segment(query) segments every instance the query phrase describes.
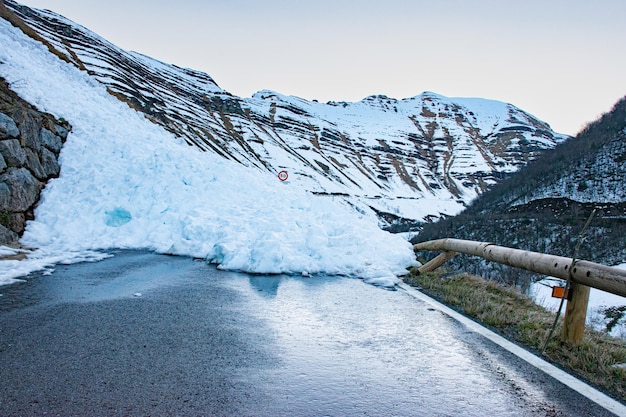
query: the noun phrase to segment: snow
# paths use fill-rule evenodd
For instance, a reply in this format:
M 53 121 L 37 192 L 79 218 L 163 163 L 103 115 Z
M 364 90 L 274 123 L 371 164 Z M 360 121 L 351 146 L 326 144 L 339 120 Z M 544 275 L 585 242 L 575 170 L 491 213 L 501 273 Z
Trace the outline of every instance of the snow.
M 403 237 L 379 230 L 376 218 L 339 199 L 316 196 L 303 190 L 293 181 L 280 182 L 274 174 L 251 169 L 190 146 L 108 94 L 103 86 L 83 72 L 51 55 L 41 44 L 27 37 L 0 18 L 0 73 L 19 95 L 42 110 L 69 121 L 74 126 L 61 153 L 61 175 L 47 184 L 35 213 L 35 220 L 28 223 L 21 244 L 34 248 L 24 261 L 0 261 L 0 284 L 7 284 L 36 270 L 52 271 L 55 264 L 98 260 L 108 256 L 106 251 L 113 248 L 150 249 L 157 252 L 204 258 L 224 269 L 255 273 L 334 274 L 358 277 L 372 284 L 388 287 L 395 285 L 408 266 L 417 264 L 411 246 Z
M 20 253 L 25 253 L 28 251 L 13 248 L 5 246 L 0 246 L 0 257 L 7 256 L 12 256 L 16 255 Z

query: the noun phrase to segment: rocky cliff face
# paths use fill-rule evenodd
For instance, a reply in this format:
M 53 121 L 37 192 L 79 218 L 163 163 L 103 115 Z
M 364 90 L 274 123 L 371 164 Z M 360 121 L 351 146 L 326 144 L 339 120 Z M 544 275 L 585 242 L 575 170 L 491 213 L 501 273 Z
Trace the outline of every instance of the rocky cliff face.
M 422 223 L 457 213 L 488 187 L 567 138 L 553 132 L 548 125 L 510 104 L 480 99 L 453 99 L 430 93 L 400 100 L 378 95 L 353 103 L 340 102 L 318 103 L 263 90 L 250 98 L 239 98 L 221 89 L 210 76 L 201 72 L 166 64 L 137 53 L 124 51 L 81 26 L 51 12 L 32 9 L 7 0 L 6 7 L 26 23 L 45 42 L 52 53 L 86 71 L 118 98 L 202 151 L 213 152 L 253 168 L 273 172 L 288 170 L 290 183 L 317 195 L 343 199 L 364 210 L 372 210 L 379 214 L 382 224 L 403 218 Z
M 70 129 L 68 122 L 56 120 L 53 116 L 38 111 L 11 91 L 4 80 L 0 78 L 0 245 L 15 245 L 24 229 L 26 221 L 33 218 L 33 208 L 39 200 L 40 193 L 49 179 L 56 177 L 60 174 L 59 154 Z

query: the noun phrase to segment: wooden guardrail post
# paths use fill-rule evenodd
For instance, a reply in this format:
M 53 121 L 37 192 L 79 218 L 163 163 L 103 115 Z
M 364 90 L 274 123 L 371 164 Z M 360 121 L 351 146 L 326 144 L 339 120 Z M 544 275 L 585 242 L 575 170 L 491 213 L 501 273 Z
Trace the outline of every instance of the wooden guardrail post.
M 430 272 L 436 269 L 448 260 L 455 256 L 457 252 L 451 251 L 446 251 L 442 253 L 418 268 L 418 271 L 421 273 Z
M 577 346 L 582 342 L 584 334 L 588 304 L 590 292 L 590 287 L 581 284 L 571 283 L 569 291 L 571 295 L 566 304 L 566 308 L 561 335 L 561 340 L 570 345 Z

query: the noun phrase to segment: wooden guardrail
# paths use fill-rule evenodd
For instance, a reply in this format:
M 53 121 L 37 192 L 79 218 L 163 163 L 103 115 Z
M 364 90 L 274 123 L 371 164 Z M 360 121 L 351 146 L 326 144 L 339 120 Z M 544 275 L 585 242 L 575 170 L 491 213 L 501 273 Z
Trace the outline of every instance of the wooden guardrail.
M 574 260 L 570 258 L 499 246 L 489 243 L 447 238 L 414 244 L 414 251 L 430 250 L 431 251 L 445 251 L 430 261 L 418 268 L 419 273 L 433 271 L 454 256 L 457 252 L 482 257 L 488 260 L 537 273 L 567 280 L 574 284 L 568 302 L 562 336 L 564 341 L 574 344 L 579 344 L 582 340 L 590 287 L 626 297 L 626 270 L 607 266 L 584 260 Z
M 435 251 L 458 252 L 482 257 L 488 260 L 542 274 L 567 280 L 570 276 L 569 268 L 571 267 L 571 278 L 573 282 L 595 288 L 621 296 L 626 297 L 626 270 L 607 266 L 584 260 L 577 260 L 572 267 L 572 258 L 551 255 L 499 246 L 489 243 L 455 239 L 441 239 L 414 244 L 414 251 L 427 250 Z M 436 262 L 429 262 L 418 268 L 420 272 L 432 271 L 454 255 L 446 254 Z

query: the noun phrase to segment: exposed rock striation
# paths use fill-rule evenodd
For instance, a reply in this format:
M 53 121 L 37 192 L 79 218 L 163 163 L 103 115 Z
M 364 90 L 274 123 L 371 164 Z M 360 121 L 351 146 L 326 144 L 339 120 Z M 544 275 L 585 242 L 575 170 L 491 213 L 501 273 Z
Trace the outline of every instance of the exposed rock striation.
M 60 172 L 59 154 L 70 130 L 69 124 L 65 121 L 56 120 L 53 116 L 39 111 L 11 91 L 5 80 L 0 78 L 0 245 L 17 245 L 19 237 L 24 230 L 26 221 L 33 218 L 33 210 L 39 200 L 40 194 L 49 179 L 58 177 Z

